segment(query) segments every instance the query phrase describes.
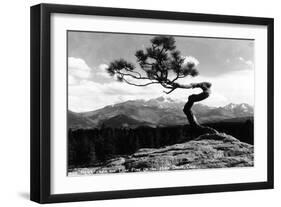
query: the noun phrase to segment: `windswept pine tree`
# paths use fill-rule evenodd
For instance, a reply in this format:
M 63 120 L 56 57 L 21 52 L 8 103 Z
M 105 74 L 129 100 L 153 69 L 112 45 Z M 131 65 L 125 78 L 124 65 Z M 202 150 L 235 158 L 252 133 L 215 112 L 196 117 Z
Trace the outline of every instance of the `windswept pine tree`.
M 107 70 L 110 75 L 116 77 L 118 81 L 127 83 L 127 84 L 140 87 L 144 87 L 150 85 L 160 85 L 165 89 L 164 91 L 167 95 L 178 89 L 188 89 L 199 88 L 203 91 L 199 94 L 194 94 L 190 95 L 185 105 L 183 110 L 191 126 L 195 128 L 206 129 L 211 132 L 215 132 L 215 130 L 201 126 L 198 122 L 191 109 L 194 103 L 201 101 L 209 97 L 211 92 L 211 83 L 207 82 L 183 84 L 179 83 L 178 80 L 191 76 L 193 77 L 199 74 L 197 69 L 198 61 L 194 57 L 188 56 L 182 56 L 180 51 L 176 49 L 176 40 L 171 36 L 156 36 L 150 40 L 152 45 L 144 50 L 138 50 L 135 54 L 139 68 L 124 59 L 115 60 L 110 63 Z

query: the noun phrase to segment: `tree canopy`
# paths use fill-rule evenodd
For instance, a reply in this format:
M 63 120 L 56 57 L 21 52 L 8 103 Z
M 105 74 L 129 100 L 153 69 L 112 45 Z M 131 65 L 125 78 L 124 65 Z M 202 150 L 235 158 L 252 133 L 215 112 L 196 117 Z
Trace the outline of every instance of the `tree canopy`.
M 154 84 L 159 84 L 165 88 L 170 90 L 164 92 L 166 93 L 170 93 L 177 88 L 191 88 L 195 86 L 191 84 L 187 85 L 180 84 L 176 82 L 179 79 L 184 78 L 188 76 L 198 76 L 198 71 L 196 67 L 198 63 L 196 59 L 190 56 L 186 57 L 182 56 L 180 51 L 176 49 L 175 41 L 174 37 L 170 36 L 156 36 L 150 40 L 151 46 L 146 48 L 145 50 L 137 50 L 135 54 L 138 63 L 140 67 L 138 68 L 133 64 L 121 58 L 121 59 L 112 61 L 107 69 L 108 73 L 112 76 L 116 77 L 118 81 L 123 82 L 123 81 L 130 85 L 139 86 L 146 86 Z

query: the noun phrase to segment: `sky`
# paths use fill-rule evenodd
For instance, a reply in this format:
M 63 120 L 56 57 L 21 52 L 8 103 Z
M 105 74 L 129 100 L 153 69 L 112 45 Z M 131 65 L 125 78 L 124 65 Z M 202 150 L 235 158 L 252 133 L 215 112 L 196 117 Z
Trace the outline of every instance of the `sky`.
M 144 87 L 138 87 L 119 82 L 105 71 L 111 61 L 122 58 L 133 63 L 139 68 L 134 55 L 136 51 L 150 46 L 150 39 L 155 36 L 150 35 L 136 34 L 102 33 L 92 32 L 68 31 L 68 109 L 77 112 L 83 112 L 95 110 L 106 106 L 129 100 L 142 99 L 149 99 L 164 96 L 183 101 L 187 101 L 189 95 L 196 93 L 201 93 L 200 89 L 178 89 L 167 95 L 163 92 L 164 88 L 157 84 Z M 222 106 L 232 103 L 243 103 L 254 104 L 254 40 L 230 39 L 198 37 L 185 37 L 175 36 L 177 49 L 181 51 L 181 56 L 190 56 L 196 58 L 199 63 L 197 67 L 199 75 L 195 77 L 187 77 L 178 81 L 185 84 L 206 81 L 212 83 L 212 92 L 211 96 L 199 103 L 211 106 Z

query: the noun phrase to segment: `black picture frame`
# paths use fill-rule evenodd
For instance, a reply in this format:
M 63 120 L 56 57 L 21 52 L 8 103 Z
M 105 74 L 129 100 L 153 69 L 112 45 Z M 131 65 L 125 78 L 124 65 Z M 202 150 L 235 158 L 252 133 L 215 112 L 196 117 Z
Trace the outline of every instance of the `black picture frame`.
M 142 10 L 114 8 L 62 5 L 48 4 L 40 4 L 31 7 L 31 60 L 30 58 L 31 66 L 31 150 L 30 154 L 31 158 L 30 190 L 31 200 L 40 203 L 46 203 L 113 199 L 153 196 L 161 196 L 185 194 L 220 192 L 262 189 L 272 189 L 274 185 L 274 174 L 273 119 L 273 97 L 274 93 L 273 86 L 273 67 L 274 57 L 273 53 L 274 35 L 274 20 L 269 18 L 220 15 L 187 13 L 162 11 Z M 82 193 L 66 194 L 51 194 L 50 155 L 51 148 L 50 137 L 50 124 L 51 126 L 50 103 L 51 98 L 50 81 L 51 77 L 50 70 L 50 31 L 51 33 L 50 16 L 53 13 L 59 13 L 91 15 L 141 18 L 203 22 L 210 22 L 255 25 L 262 25 L 267 26 L 267 56 L 268 60 L 267 65 L 267 73 L 268 77 L 267 92 L 268 93 L 267 102 L 268 106 L 267 111 L 268 115 L 267 120 L 267 181 L 263 182 L 256 182 L 212 185 L 194 186 L 176 187 L 145 189 Z

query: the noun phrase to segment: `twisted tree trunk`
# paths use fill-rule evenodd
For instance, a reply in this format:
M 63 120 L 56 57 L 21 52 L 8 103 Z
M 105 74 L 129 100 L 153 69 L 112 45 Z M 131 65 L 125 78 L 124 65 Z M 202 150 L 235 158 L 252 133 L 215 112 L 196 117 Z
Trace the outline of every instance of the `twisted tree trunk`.
M 183 111 L 185 114 L 191 127 L 194 128 L 196 128 L 202 130 L 207 133 L 217 133 L 217 131 L 209 127 L 205 127 L 201 126 L 199 122 L 197 120 L 191 109 L 194 103 L 197 102 L 201 101 L 209 97 L 211 92 L 210 87 L 211 87 L 211 83 L 207 82 L 203 82 L 201 83 L 191 84 L 187 85 L 177 84 L 177 87 L 180 88 L 187 88 L 185 89 L 194 88 L 201 88 L 202 90 L 202 92 L 198 94 L 193 94 L 188 97 L 188 100 L 185 105 L 183 109 Z
M 193 84 L 192 83 L 192 87 L 195 88 L 201 88 L 202 90 L 203 91 L 199 94 L 193 94 L 189 96 L 188 100 L 183 109 L 183 111 L 185 114 L 188 120 L 190 125 L 193 127 L 200 127 L 200 125 L 198 122 L 191 109 L 194 103 L 197 102 L 201 101 L 209 97 L 211 92 L 210 90 L 211 84 L 207 82 L 201 82 L 203 83 Z

